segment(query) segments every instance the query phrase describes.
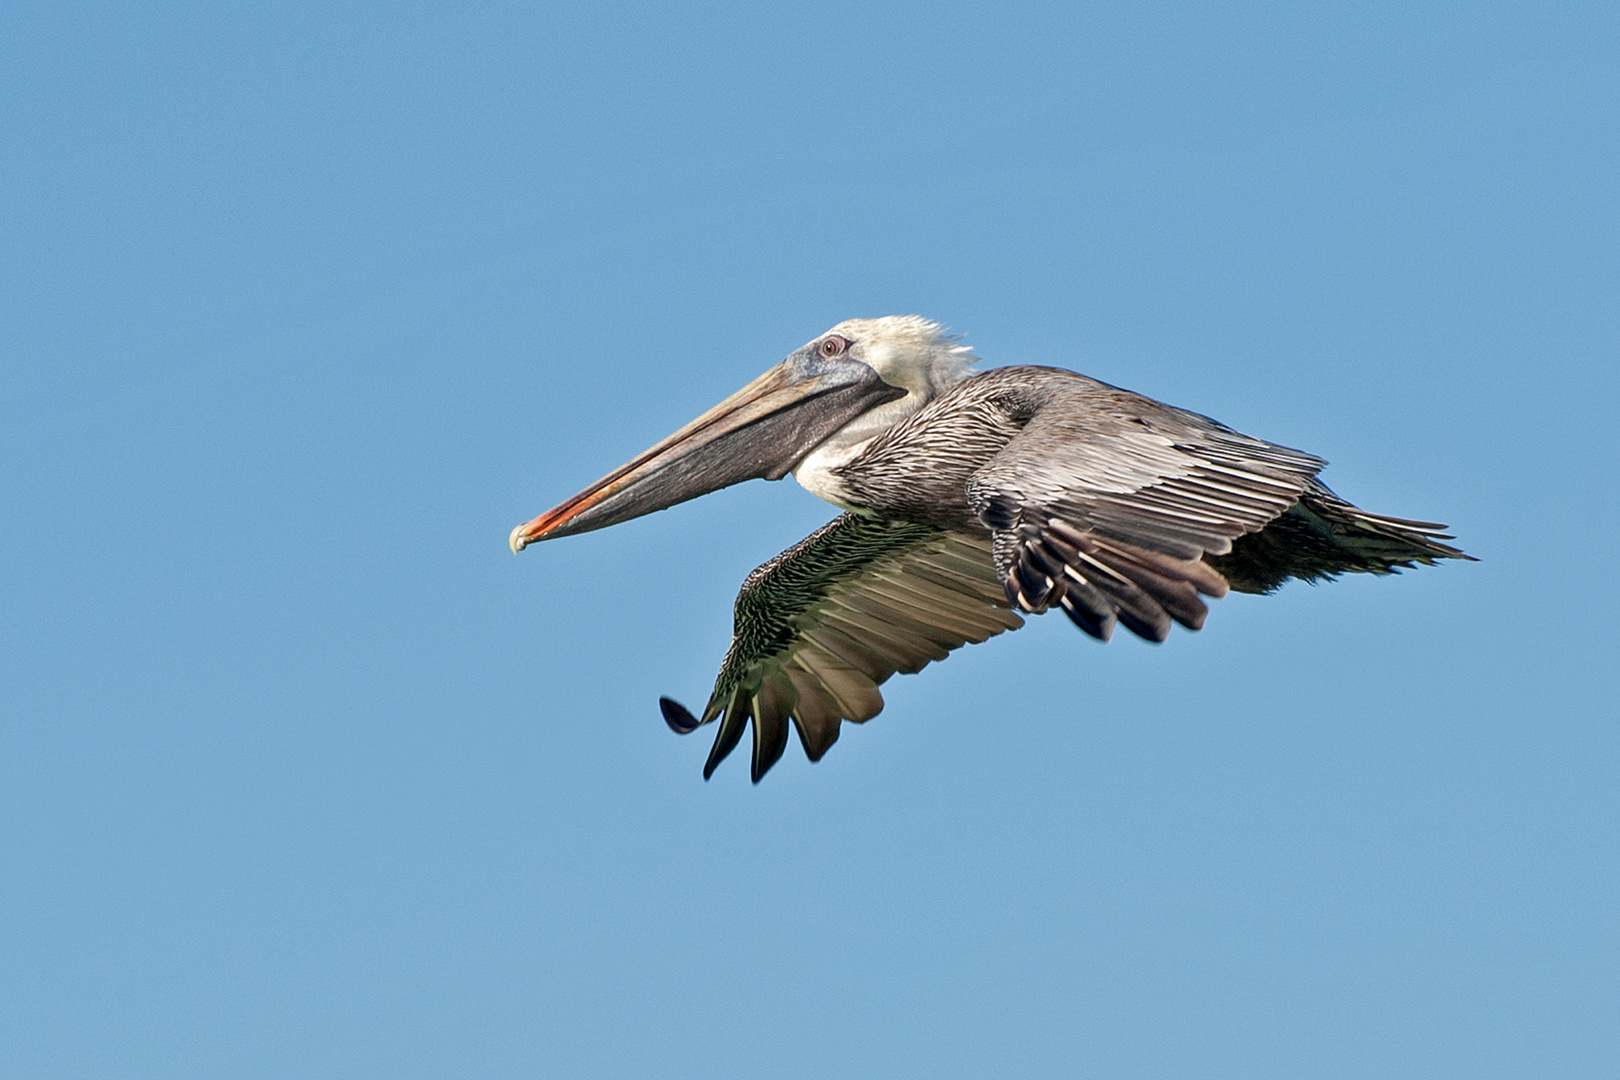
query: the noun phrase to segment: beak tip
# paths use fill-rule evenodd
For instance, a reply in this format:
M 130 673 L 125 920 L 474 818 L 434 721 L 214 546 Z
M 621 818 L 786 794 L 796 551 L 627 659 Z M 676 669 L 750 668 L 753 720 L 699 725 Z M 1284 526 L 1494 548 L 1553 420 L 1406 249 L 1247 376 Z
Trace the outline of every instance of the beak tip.
M 528 539 L 523 535 L 525 528 L 524 524 L 514 528 L 509 537 L 509 546 L 514 554 L 520 553 L 528 543 Z

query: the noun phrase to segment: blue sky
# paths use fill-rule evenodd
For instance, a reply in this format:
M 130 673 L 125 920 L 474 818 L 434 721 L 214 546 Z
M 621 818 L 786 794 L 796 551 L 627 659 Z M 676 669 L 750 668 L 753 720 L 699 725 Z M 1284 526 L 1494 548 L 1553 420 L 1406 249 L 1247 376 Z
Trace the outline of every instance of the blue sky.
M 0 1045 L 18 1077 L 663 1076 L 1591 1077 L 1620 1070 L 1620 744 L 1612 558 L 1620 378 L 1620 18 L 1612 5 L 862 5 L 702 6 L 9 4 L 0 31 Z M 810 767 L 796 747 L 757 789 L 738 759 L 701 781 L 706 739 L 670 735 L 655 698 L 702 701 L 729 637 L 731 599 L 746 572 L 833 514 L 790 482 L 749 484 L 613 529 L 509 554 L 507 531 L 670 431 L 842 317 L 917 312 L 952 325 L 991 363 L 1065 365 L 1329 458 L 1328 483 L 1369 510 L 1448 521 L 1479 563 L 1220 601 L 1202 633 L 1099 646 L 1052 616 L 887 687 L 888 709 Z

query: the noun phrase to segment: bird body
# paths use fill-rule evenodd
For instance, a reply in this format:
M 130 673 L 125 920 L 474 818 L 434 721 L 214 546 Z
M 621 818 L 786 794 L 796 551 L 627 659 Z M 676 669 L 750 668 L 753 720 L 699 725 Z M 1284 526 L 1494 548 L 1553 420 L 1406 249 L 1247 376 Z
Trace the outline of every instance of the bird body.
M 1021 616 L 1059 607 L 1083 632 L 1107 641 L 1117 623 L 1152 641 L 1165 641 L 1174 622 L 1196 631 L 1209 613 L 1204 600 L 1238 591 L 1269 593 L 1290 577 L 1316 581 L 1346 572 L 1386 572 L 1463 556 L 1436 524 L 1372 515 L 1339 498 L 1317 479 L 1321 458 L 1233 431 L 1216 421 L 1063 369 L 1025 366 L 971 372 L 972 354 L 929 321 L 912 316 L 842 322 L 704 416 L 567 502 L 513 531 L 512 546 L 614 523 L 744 479 L 793 474 L 803 486 L 846 513 L 750 574 L 737 600 L 734 638 L 707 706 L 699 717 L 667 698 L 660 703 L 669 726 L 684 733 L 711 721 L 719 724 L 705 776 L 736 746 L 750 722 L 754 732 L 752 776 L 757 783 L 784 750 L 790 721 L 811 760 L 820 760 L 846 720 L 866 721 L 883 707 L 877 686 L 895 672 L 910 673 L 962 646 L 1022 625 Z

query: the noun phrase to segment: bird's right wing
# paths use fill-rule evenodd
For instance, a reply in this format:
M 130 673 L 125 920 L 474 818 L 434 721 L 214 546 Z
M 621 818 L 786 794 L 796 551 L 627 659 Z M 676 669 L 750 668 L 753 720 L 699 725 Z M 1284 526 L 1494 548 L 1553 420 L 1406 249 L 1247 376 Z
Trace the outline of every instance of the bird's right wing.
M 894 673 L 913 673 L 959 647 L 1023 625 L 1011 610 L 992 562 L 990 539 L 944 531 L 927 525 L 845 514 L 749 574 L 736 601 L 734 638 L 701 719 L 667 697 L 660 702 L 667 723 L 681 734 L 718 718 L 720 727 L 704 770 L 705 779 L 736 746 L 750 720 L 754 732 L 751 777 L 757 783 L 784 751 L 790 718 L 811 761 L 819 760 L 837 738 L 842 720 L 862 722 L 876 715 L 884 705 L 877 687 Z

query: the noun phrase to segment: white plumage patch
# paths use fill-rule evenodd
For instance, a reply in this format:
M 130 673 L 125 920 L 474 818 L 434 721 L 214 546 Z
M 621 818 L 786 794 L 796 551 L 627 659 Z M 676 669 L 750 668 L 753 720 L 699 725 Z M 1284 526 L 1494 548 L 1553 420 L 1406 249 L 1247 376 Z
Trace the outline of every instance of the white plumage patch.
M 912 412 L 967 377 L 977 357 L 939 324 L 918 315 L 846 320 L 829 330 L 851 341 L 851 355 L 875 369 L 886 383 L 906 389 L 921 401 L 912 402 L 907 412 Z
M 937 323 L 918 315 L 845 320 L 815 340 L 834 333 L 850 341 L 849 356 L 873 368 L 886 383 L 907 390 L 906 396 L 864 412 L 821 443 L 793 469 L 794 478 L 810 493 L 845 510 L 850 508 L 847 491 L 837 473 L 838 467 L 854 458 L 871 439 L 893 427 L 968 377 L 978 357 Z

